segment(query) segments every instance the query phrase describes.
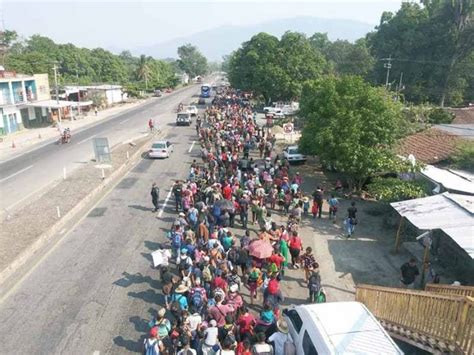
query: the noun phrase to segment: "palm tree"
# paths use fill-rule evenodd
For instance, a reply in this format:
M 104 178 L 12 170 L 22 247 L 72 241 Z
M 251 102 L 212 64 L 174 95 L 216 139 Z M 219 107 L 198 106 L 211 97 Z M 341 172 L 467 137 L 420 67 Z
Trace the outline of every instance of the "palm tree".
M 146 57 L 145 55 L 141 55 L 139 61 L 137 71 L 137 75 L 138 79 L 146 81 L 145 82 L 146 90 L 148 90 L 148 79 L 151 73 L 150 62 L 150 57 Z

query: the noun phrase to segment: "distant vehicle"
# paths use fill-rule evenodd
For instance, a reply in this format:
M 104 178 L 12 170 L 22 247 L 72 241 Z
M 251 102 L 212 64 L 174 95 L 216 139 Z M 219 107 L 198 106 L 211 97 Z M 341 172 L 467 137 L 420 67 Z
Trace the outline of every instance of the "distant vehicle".
M 190 106 L 185 106 L 184 110 L 182 110 L 190 113 L 192 117 L 194 117 L 198 115 L 198 109 L 197 107 L 193 105 L 188 105 Z
M 178 126 L 181 125 L 186 125 L 190 126 L 192 122 L 192 118 L 191 113 L 187 112 L 179 112 L 177 115 L 176 123 Z
M 203 84 L 201 87 L 201 93 L 200 97 L 203 98 L 209 98 L 211 95 L 211 86 L 208 84 Z
M 299 152 L 298 150 L 298 146 L 294 145 L 295 146 L 290 146 L 286 147 L 283 151 L 284 158 L 288 160 L 290 164 L 293 163 L 305 163 L 307 159 L 307 157 Z
M 162 95 L 162 91 L 158 89 L 157 88 L 154 92 L 154 96 L 157 97 L 161 97 Z
M 173 151 L 173 145 L 171 142 L 167 141 L 157 141 L 152 144 L 152 145 L 148 153 L 148 157 L 151 158 L 168 158 Z
M 403 353 L 378 321 L 364 305 L 358 302 L 328 302 L 330 303 L 313 304 L 293 306 L 283 311 L 283 318 L 287 321 L 289 332 L 296 348 L 296 355 L 321 354 L 398 354 L 402 355 Z
M 198 104 L 201 105 L 205 105 L 206 103 L 206 99 L 202 97 L 200 97 L 198 101 Z

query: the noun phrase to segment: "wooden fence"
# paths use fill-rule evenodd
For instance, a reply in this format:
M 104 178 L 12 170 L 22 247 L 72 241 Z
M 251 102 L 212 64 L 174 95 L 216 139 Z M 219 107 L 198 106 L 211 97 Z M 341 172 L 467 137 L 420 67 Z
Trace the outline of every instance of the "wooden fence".
M 357 285 L 356 294 L 356 300 L 366 305 L 369 310 L 379 319 L 402 328 L 411 332 L 420 334 L 451 346 L 466 354 L 471 354 L 473 349 L 474 327 L 474 299 L 469 297 L 453 295 L 437 294 L 430 292 L 401 289 L 367 285 Z
M 465 296 L 474 297 L 474 287 L 472 286 L 457 286 L 437 284 L 427 284 L 425 287 L 425 291 L 437 293 L 450 295 Z

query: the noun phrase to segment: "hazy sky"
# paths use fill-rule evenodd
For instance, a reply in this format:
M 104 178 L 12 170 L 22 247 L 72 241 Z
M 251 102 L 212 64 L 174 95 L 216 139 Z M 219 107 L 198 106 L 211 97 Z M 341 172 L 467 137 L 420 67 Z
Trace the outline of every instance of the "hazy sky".
M 59 0 L 46 2 L 34 0 L 27 1 L 17 0 L 0 0 L 4 26 L 8 29 L 13 29 L 25 36 L 37 33 L 47 36 L 60 43 L 72 42 L 76 45 L 90 48 L 99 46 L 107 48 L 131 48 L 158 43 L 177 37 L 224 25 L 242 25 L 259 23 L 275 19 L 299 16 L 351 19 L 373 24 L 377 24 L 383 11 L 396 11 L 400 6 L 401 0 L 329 1 L 257 1 L 229 1 L 223 0 L 210 2 L 198 1 L 109 1 L 89 1 Z

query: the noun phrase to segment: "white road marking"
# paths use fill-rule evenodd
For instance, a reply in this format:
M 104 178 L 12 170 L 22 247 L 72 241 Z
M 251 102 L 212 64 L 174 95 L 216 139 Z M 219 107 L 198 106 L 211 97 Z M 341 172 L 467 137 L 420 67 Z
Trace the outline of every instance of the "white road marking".
M 100 351 L 96 350 L 97 351 L 94 351 L 92 355 L 100 355 Z
M 81 141 L 76 144 L 79 145 L 87 141 L 92 139 L 93 138 L 97 136 L 97 135 L 98 134 L 94 135 L 83 140 L 81 140 Z
M 166 208 L 166 206 L 171 196 L 172 192 L 173 189 L 171 188 L 161 208 L 159 213 L 158 214 L 158 218 L 161 218 L 165 208 Z
M 192 150 L 194 146 L 196 141 L 193 141 L 191 146 L 188 151 L 189 154 Z
M 127 118 L 129 119 L 126 119 L 120 122 L 119 124 L 123 124 L 131 119 L 132 118 Z
M 0 180 L 0 182 L 3 182 L 17 175 L 21 174 L 21 173 L 26 171 L 32 168 L 34 166 L 32 165 L 31 165 L 27 167 L 14 173 L 15 174 L 12 174 Z

